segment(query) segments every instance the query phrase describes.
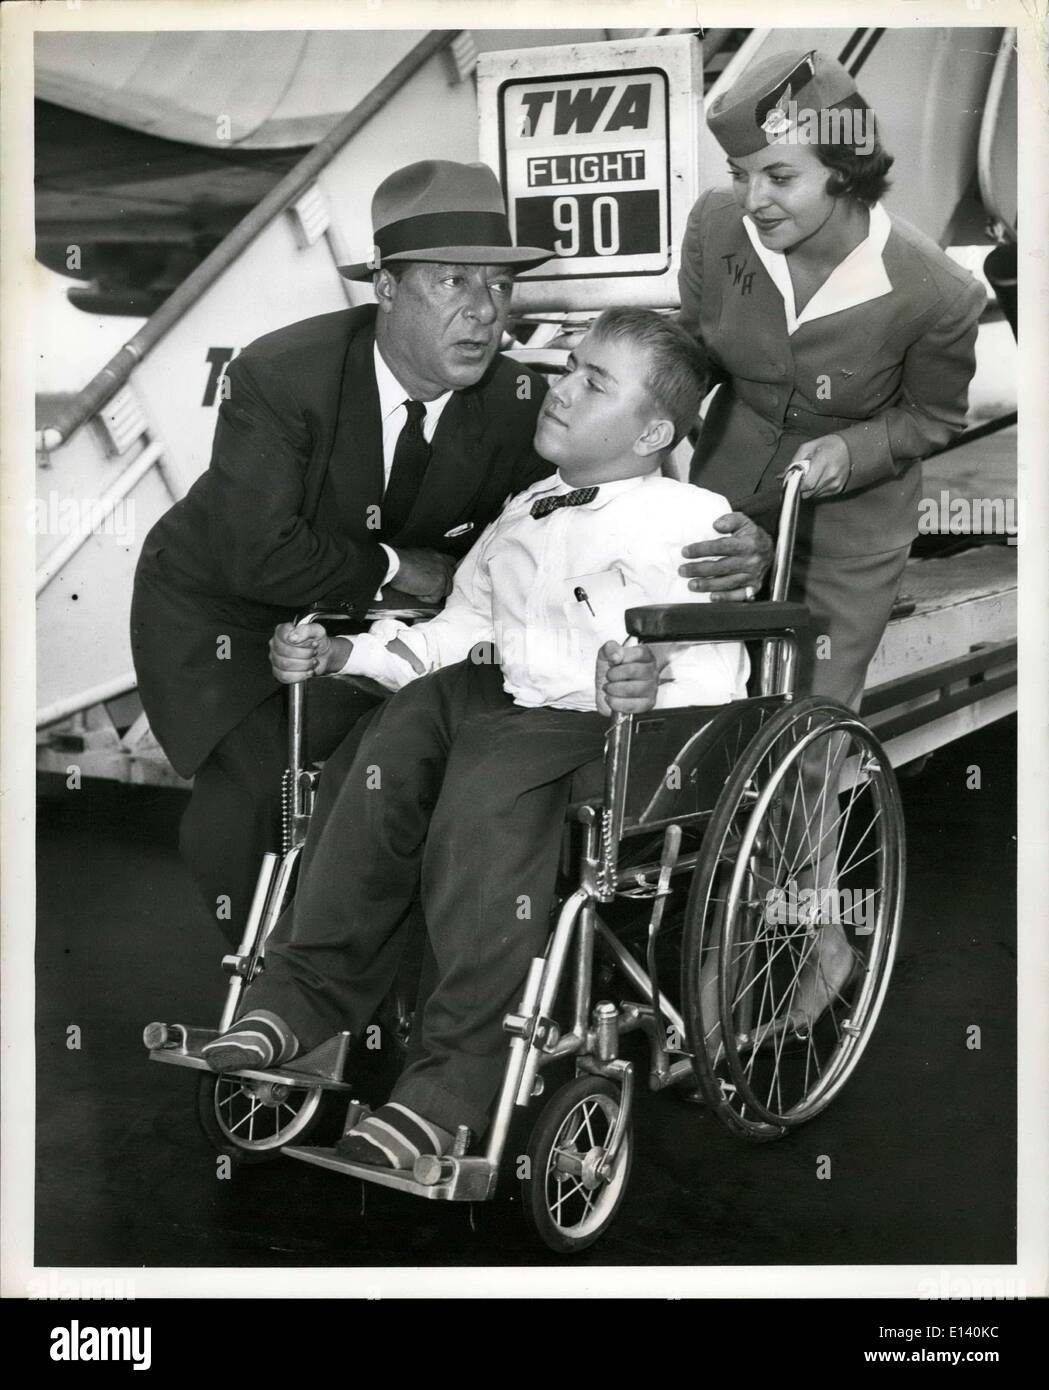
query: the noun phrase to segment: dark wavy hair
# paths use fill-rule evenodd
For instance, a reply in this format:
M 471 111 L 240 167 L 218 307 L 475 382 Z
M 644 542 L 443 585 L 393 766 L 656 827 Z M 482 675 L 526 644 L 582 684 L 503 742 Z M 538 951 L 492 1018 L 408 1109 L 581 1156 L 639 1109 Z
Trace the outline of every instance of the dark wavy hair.
M 831 172 L 825 190 L 833 196 L 851 196 L 871 208 L 891 186 L 887 176 L 895 158 L 885 150 L 881 144 L 874 115 L 860 94 L 856 93 L 835 104 L 835 109 L 844 110 L 865 111 L 867 120 L 873 127 L 873 148 L 865 153 L 853 143 L 816 144 L 813 148 L 820 161 Z

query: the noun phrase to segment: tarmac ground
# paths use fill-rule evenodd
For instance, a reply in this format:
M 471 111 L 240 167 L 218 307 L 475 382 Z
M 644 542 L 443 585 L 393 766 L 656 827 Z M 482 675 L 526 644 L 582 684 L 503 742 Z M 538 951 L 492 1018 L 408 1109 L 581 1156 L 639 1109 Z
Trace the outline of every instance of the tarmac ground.
M 604 1239 L 576 1260 L 593 1265 L 1011 1264 L 1015 1259 L 1016 725 L 1012 718 L 960 739 L 902 781 L 909 854 L 905 926 L 893 981 L 876 1035 L 850 1084 L 826 1112 L 777 1143 L 758 1145 L 735 1139 L 709 1114 L 669 1093 L 638 1092 L 633 1173 L 623 1207 Z M 218 1177 L 216 1159 L 195 1119 L 196 1073 L 148 1064 L 140 1030 L 152 1018 L 211 1025 L 217 1019 L 224 990 L 221 938 L 195 893 L 175 847 L 184 793 L 90 781 L 73 793 L 52 778 L 41 794 L 38 837 L 36 1266 L 350 1266 L 531 1265 L 558 1262 L 523 1222 L 513 1182 L 492 1204 L 470 1208 L 422 1201 L 281 1158 Z M 67 1047 L 70 1025 L 79 1027 L 80 1048 Z M 971 767 L 980 767 L 980 789 L 969 789 Z M 980 1030 L 980 1048 L 969 1047 L 974 1023 Z

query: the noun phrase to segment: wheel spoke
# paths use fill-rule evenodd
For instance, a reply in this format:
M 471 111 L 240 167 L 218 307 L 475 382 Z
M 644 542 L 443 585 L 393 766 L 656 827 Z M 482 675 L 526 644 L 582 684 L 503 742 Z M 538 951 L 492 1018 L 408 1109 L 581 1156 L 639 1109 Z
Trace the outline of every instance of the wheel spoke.
M 578 1142 L 580 1134 L 585 1126 L 586 1122 L 585 1112 L 580 1112 L 582 1116 L 579 1121 L 568 1142 L 572 1147 L 578 1147 Z M 573 1111 L 573 1116 L 577 1113 Z
M 573 1186 L 566 1191 L 561 1192 L 555 1205 L 555 1218 L 559 1224 L 564 1224 L 561 1220 L 561 1210 L 567 1200 L 585 1187 L 581 1179 L 573 1179 Z
M 256 1111 L 259 1107 L 258 1099 L 252 1096 L 250 1109 L 236 1124 L 231 1127 L 229 1132 L 233 1134 L 245 1124 L 251 1122 Z M 249 1123 L 249 1141 L 251 1137 L 251 1127 Z
M 585 1124 L 588 1138 L 590 1142 L 590 1148 L 597 1147 L 597 1142 L 593 1132 L 592 1119 L 595 1106 L 592 1104 L 585 1108 Z

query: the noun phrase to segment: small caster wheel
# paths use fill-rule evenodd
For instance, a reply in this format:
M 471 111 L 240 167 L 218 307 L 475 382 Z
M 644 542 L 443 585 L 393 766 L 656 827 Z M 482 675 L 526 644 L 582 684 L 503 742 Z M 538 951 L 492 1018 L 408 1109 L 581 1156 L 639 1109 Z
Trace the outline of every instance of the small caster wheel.
M 318 1126 L 324 1111 L 324 1087 L 292 1087 L 225 1074 L 205 1074 L 200 1077 L 197 1094 L 198 1118 L 204 1133 L 216 1150 L 242 1163 L 260 1163 L 279 1156 L 282 1148 L 291 1142 L 306 1143 Z
M 611 1172 L 602 1172 L 603 1160 L 620 1107 L 620 1089 L 609 1079 L 585 1075 L 577 1078 L 556 1091 L 542 1110 L 528 1146 L 529 1176 L 522 1181 L 523 1206 L 541 1239 L 551 1249 L 561 1254 L 579 1252 L 591 1246 L 603 1233 L 618 1210 L 624 1195 L 632 1161 L 633 1145 L 632 1125 L 629 1121 Z

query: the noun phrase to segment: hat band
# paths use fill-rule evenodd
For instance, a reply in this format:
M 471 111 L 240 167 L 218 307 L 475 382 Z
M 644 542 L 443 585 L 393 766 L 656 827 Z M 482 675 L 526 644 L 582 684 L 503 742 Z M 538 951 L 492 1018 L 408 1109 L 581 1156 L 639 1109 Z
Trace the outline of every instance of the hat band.
M 380 254 L 385 257 L 430 247 L 483 246 L 511 248 L 512 244 L 507 216 L 499 212 L 464 212 L 451 211 L 418 215 L 393 222 L 376 231 L 373 238 Z

